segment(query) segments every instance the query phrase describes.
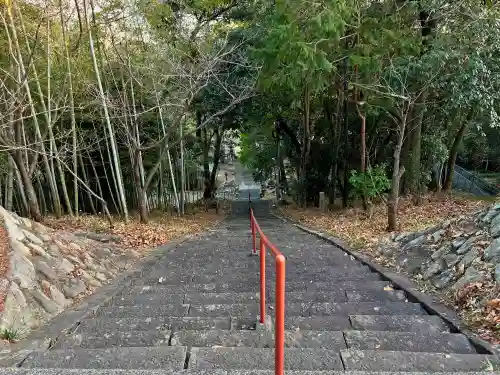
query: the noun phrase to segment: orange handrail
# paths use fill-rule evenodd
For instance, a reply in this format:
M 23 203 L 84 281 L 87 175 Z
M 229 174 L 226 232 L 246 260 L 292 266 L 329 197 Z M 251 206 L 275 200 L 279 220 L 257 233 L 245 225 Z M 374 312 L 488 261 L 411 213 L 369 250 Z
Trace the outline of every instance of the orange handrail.
M 266 248 L 270 249 L 275 258 L 276 263 L 276 291 L 275 314 L 275 375 L 284 375 L 284 369 L 285 323 L 285 257 L 268 239 L 261 229 L 254 215 L 252 208 L 250 208 L 250 218 L 253 248 L 253 253 L 256 254 L 256 234 L 259 233 L 260 243 L 259 253 L 260 257 L 260 323 L 265 324 L 266 308 L 266 252 Z

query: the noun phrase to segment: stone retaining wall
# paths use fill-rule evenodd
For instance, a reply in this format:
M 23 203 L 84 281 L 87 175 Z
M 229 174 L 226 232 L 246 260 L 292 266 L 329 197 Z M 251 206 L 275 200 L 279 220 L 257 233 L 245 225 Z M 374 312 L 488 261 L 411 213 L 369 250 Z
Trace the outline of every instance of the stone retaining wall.
M 412 233 L 404 233 L 393 236 L 390 241 L 382 243 L 378 248 L 379 253 L 385 256 L 390 256 L 394 258 L 398 265 L 414 275 L 419 275 L 425 280 L 429 281 L 435 288 L 440 289 L 450 288 L 456 290 L 465 285 L 475 281 L 488 280 L 500 283 L 500 204 L 496 204 L 488 209 L 474 214 L 470 216 L 457 218 L 420 232 Z

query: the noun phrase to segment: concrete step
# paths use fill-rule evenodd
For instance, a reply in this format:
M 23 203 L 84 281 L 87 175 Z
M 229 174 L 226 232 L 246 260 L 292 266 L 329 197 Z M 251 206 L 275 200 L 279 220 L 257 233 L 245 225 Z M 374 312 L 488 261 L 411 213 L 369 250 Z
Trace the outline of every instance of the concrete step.
M 221 304 L 194 304 L 166 305 L 161 301 L 155 304 L 135 306 L 109 306 L 101 308 L 96 313 L 97 317 L 134 318 L 172 316 L 214 317 L 235 316 L 258 316 L 259 306 L 258 301 L 247 303 Z M 346 315 L 354 314 L 361 315 L 425 315 L 426 313 L 419 304 L 414 303 L 400 302 L 382 301 L 380 302 L 359 302 L 337 303 L 287 303 L 286 310 L 288 316 L 313 316 Z M 269 313 L 272 314 L 273 306 L 271 302 L 267 306 Z
M 102 307 L 97 310 L 96 315 L 99 319 L 101 317 L 128 318 L 157 317 L 166 316 L 183 316 L 187 315 L 189 309 L 189 305 L 181 304 L 169 305 L 161 301 L 155 304 L 145 305 L 124 306 L 116 305 Z
M 165 295 L 194 292 L 209 292 L 214 293 L 237 292 L 252 292 L 257 293 L 259 290 L 259 280 L 257 279 L 252 282 L 242 281 L 237 281 L 233 283 L 224 282 L 212 283 L 184 283 L 172 285 L 167 282 L 160 283 L 156 282 L 149 285 L 137 285 L 123 292 L 120 295 L 155 293 L 160 293 Z M 305 292 L 347 290 L 374 290 L 383 291 L 384 287 L 390 286 L 390 283 L 385 281 L 371 281 L 368 283 L 362 280 L 342 280 L 344 281 L 326 282 L 292 281 L 286 281 L 286 292 Z M 274 291 L 275 285 L 274 280 L 268 280 L 266 287 L 270 293 Z
M 299 276 L 304 275 L 305 276 L 320 273 L 324 273 L 334 275 L 337 273 L 341 274 L 350 274 L 359 273 L 368 274 L 372 272 L 370 268 L 361 264 L 362 263 L 346 264 L 345 263 L 339 266 L 311 265 L 302 264 L 295 266 L 287 266 L 287 273 Z M 275 269 L 271 266 L 269 271 L 273 271 Z
M 302 317 L 285 315 L 285 330 L 304 331 L 310 330 L 315 331 L 337 331 L 348 330 L 352 328 L 348 315 L 335 315 L 315 317 Z
M 253 292 L 246 292 L 238 293 L 234 292 L 220 293 L 201 293 L 191 292 L 185 294 L 185 303 L 192 304 L 226 304 L 249 303 L 254 303 L 260 301 L 259 293 Z
M 192 348 L 188 369 L 195 369 L 209 370 L 216 369 L 226 369 L 269 370 L 274 368 L 274 349 L 238 348 Z M 317 349 L 289 348 L 285 350 L 285 368 L 289 370 L 343 370 L 343 366 L 337 351 Z
M 223 346 L 224 347 L 243 347 L 262 348 L 269 347 L 272 338 L 270 334 L 264 331 L 238 330 L 227 331 L 221 330 L 206 330 L 202 331 L 196 330 L 186 330 L 182 331 L 178 331 L 173 333 L 171 341 L 171 346 L 205 347 Z
M 400 302 L 382 301 L 380 302 L 359 302 L 337 303 L 321 303 L 301 304 L 303 313 L 300 315 L 307 316 L 342 315 L 349 315 L 353 314 L 362 315 L 425 315 L 426 313 L 423 309 L 420 304 L 414 303 Z M 287 309 L 290 315 L 298 315 L 300 314 L 292 314 L 298 309 L 289 309 L 290 304 L 288 304 Z
M 349 280 L 352 281 L 365 281 L 367 282 L 380 280 L 380 275 L 373 273 L 367 273 L 369 274 L 345 271 L 344 272 L 340 271 L 333 274 L 324 274 L 320 273 L 316 274 L 296 275 L 287 273 L 286 278 L 287 283 L 296 281 L 303 282 L 326 282 L 335 283 Z M 224 276 L 217 275 L 213 276 L 208 275 L 194 276 L 192 280 L 193 283 L 198 283 L 202 284 L 209 283 L 222 283 L 245 282 L 251 283 L 258 281 L 259 277 L 257 273 L 254 275 L 244 275 L 238 278 L 238 275 Z M 167 279 L 172 284 L 178 283 L 178 281 Z
M 306 317 L 285 315 L 285 329 L 305 331 L 303 330 L 344 331 L 352 330 L 359 331 L 364 331 L 411 332 L 427 334 L 449 333 L 449 329 L 443 321 L 438 316 L 422 315 L 341 315 L 319 316 L 312 316 Z M 269 314 L 273 317 L 272 313 Z
M 209 374 L 200 372 L 199 370 L 171 370 L 167 369 L 161 370 L 131 370 L 115 369 L 111 370 L 101 369 L 78 369 L 78 375 L 275 375 L 274 370 L 232 370 L 228 371 L 222 370 L 210 370 Z M 285 375 L 427 375 L 430 373 L 416 372 L 379 372 L 361 373 L 357 371 L 308 371 L 300 370 L 296 371 L 288 370 Z M 0 375 L 75 375 L 75 370 L 71 369 L 43 369 L 43 373 L 38 369 L 30 369 L 14 368 L 4 369 L 0 368 Z M 499 375 L 496 373 L 488 371 L 482 372 L 453 372 L 454 375 Z M 451 372 L 433 372 L 432 375 L 449 375 Z
M 461 371 L 493 371 L 500 368 L 500 360 L 495 356 L 490 355 L 468 354 L 427 353 L 400 351 L 384 351 L 352 350 L 348 349 L 341 352 L 342 360 L 347 371 L 403 371 L 442 372 L 455 373 Z
M 161 303 L 167 305 L 183 305 L 185 298 L 185 293 L 170 293 L 166 294 L 160 293 L 140 293 L 136 294 L 126 294 L 118 295 L 114 297 L 103 305 L 108 306 L 116 305 L 123 306 L 146 305 Z
M 191 304 L 227 304 L 260 302 L 260 297 L 259 293 L 244 292 L 240 293 L 233 292 L 227 293 L 196 293 L 193 292 L 185 294 L 184 303 Z M 286 299 L 287 302 L 341 302 L 347 302 L 346 292 L 342 290 L 333 290 L 335 291 L 323 292 L 286 292 Z M 266 300 L 273 304 L 275 300 L 275 293 L 266 293 L 267 295 Z
M 426 313 L 419 304 L 414 303 L 383 301 L 381 302 L 362 302 L 340 303 L 295 303 L 291 302 L 286 304 L 286 312 L 287 316 L 317 316 L 361 314 L 374 315 L 425 315 Z M 259 306 L 257 300 L 255 303 L 241 304 L 219 304 L 189 305 L 187 316 L 258 316 Z M 272 316 L 274 308 L 272 304 L 267 304 L 267 309 Z M 158 306 L 159 310 L 163 310 L 163 306 Z M 142 308 L 143 313 L 148 309 Z M 126 311 L 127 307 L 122 309 Z M 150 309 L 150 312 L 155 310 Z
M 192 316 L 199 317 L 197 316 L 208 317 L 222 317 L 226 316 L 247 317 L 257 317 L 259 313 L 259 304 L 257 301 L 253 303 L 242 304 L 244 303 L 232 304 L 215 304 L 193 305 L 189 305 L 189 310 L 187 316 Z
M 136 282 L 135 285 L 156 285 L 160 279 L 165 281 L 163 283 L 174 285 L 181 285 L 187 283 L 196 283 L 201 284 L 212 283 L 255 282 L 259 279 L 259 275 L 258 271 L 246 273 L 236 273 L 230 272 L 219 274 L 205 274 L 202 269 L 196 273 L 178 275 L 168 272 L 159 272 L 146 275 Z M 365 281 L 380 280 L 380 276 L 375 273 L 370 273 L 352 268 L 345 269 L 343 268 L 338 268 L 329 273 L 325 272 L 295 273 L 287 272 L 286 279 L 287 282 L 299 281 L 306 282 L 337 282 L 347 280 Z M 273 278 L 274 273 L 269 269 L 268 277 Z
M 92 334 L 76 333 L 60 338 L 51 349 L 68 349 L 72 348 L 95 349 L 101 349 L 113 347 L 145 347 L 170 346 L 171 331 L 153 330 L 143 331 L 128 330 L 126 331 L 118 331 L 96 332 Z
M 192 347 L 242 347 L 265 348 L 273 348 L 275 342 L 274 333 L 262 331 L 237 330 L 231 331 L 212 330 L 206 331 L 190 331 L 186 330 L 172 333 L 171 346 L 178 345 Z M 285 346 L 291 348 L 316 348 L 332 350 L 338 350 L 346 348 L 346 344 L 342 332 L 338 331 L 334 332 L 320 331 L 285 331 Z
M 251 257 L 244 263 L 239 262 L 237 265 L 226 266 L 215 262 L 206 263 L 202 268 L 194 268 L 188 265 L 182 269 L 173 269 L 171 263 L 155 265 L 148 270 L 145 270 L 143 273 L 146 277 L 148 272 L 161 273 L 170 273 L 173 275 L 184 275 L 196 273 L 214 274 L 229 273 L 247 273 L 258 272 L 260 268 L 259 263 L 256 259 L 258 257 Z
M 100 369 L 168 369 L 183 370 L 187 351 L 185 347 L 165 347 L 117 347 L 102 349 L 80 349 L 50 350 L 43 352 L 32 352 L 23 363 L 22 366 L 32 368 L 36 367 L 43 368 L 68 368 L 79 369 L 83 368 Z
M 259 291 L 259 284 L 256 279 L 253 283 L 244 282 L 226 283 L 208 283 L 204 284 L 194 283 L 186 283 L 173 285 L 166 282 L 160 283 L 156 283 L 149 285 L 136 285 L 130 289 L 130 294 L 143 293 L 160 293 L 165 295 L 182 293 L 197 292 L 208 292 L 217 293 L 234 292 L 238 293 L 245 292 L 253 292 L 255 293 Z
M 231 328 L 231 317 L 216 318 L 198 317 L 180 317 L 166 316 L 164 317 L 121 318 L 112 318 L 114 317 L 95 319 L 88 319 L 81 322 L 77 329 L 76 333 L 87 333 L 92 335 L 102 333 L 107 333 L 117 331 L 125 331 L 129 330 L 138 331 L 148 331 L 155 330 L 160 331 L 177 330 L 208 330 L 212 329 L 227 330 Z M 252 319 L 254 326 L 257 319 Z
M 395 301 L 406 301 L 407 297 L 404 291 L 400 290 L 346 290 L 347 301 L 349 302 L 386 301 L 384 300 Z
M 402 291 L 393 291 L 395 290 L 386 291 L 372 290 L 356 291 L 336 289 L 337 290 L 324 291 L 286 292 L 286 301 L 289 302 L 364 302 L 391 301 L 406 301 L 406 294 Z M 275 292 L 273 290 L 267 292 L 267 299 L 271 302 L 275 300 Z
M 363 350 L 375 350 L 396 351 L 446 353 L 470 354 L 477 353 L 465 336 L 460 334 L 437 332 L 432 333 L 424 332 L 396 332 L 374 331 L 359 331 L 353 330 L 351 331 L 344 331 L 344 335 L 348 348 Z
M 449 332 L 449 328 L 440 317 L 429 315 L 350 315 L 350 321 L 352 325 L 352 329 L 357 330 L 386 331 L 413 332 Z
M 334 290 L 326 292 L 286 292 L 285 299 L 287 303 L 293 302 L 294 303 L 300 302 L 304 303 L 309 302 L 347 302 L 346 292 L 343 290 Z M 267 301 L 274 304 L 276 297 L 274 291 L 267 291 Z
M 372 280 L 342 280 L 330 282 L 325 282 L 297 281 L 287 281 L 285 287 L 287 292 L 290 291 L 319 291 L 344 290 L 383 290 L 384 287 L 390 286 L 390 283 L 386 281 Z M 269 286 L 270 290 L 274 290 L 274 281 Z

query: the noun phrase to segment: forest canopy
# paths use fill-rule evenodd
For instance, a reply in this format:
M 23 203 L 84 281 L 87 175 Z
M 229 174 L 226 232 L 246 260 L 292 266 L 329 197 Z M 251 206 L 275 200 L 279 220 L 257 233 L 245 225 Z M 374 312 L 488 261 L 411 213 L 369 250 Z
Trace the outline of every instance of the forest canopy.
M 185 190 L 200 188 L 199 179 L 214 185 L 224 139 L 240 139 L 240 160 L 263 182 L 279 170 L 279 185 L 290 192 L 299 205 L 317 204 L 319 192 L 325 192 L 332 207 L 341 199 L 344 206 L 359 197 L 367 204 L 378 195 L 387 201 L 389 229 L 396 229 L 398 197 L 402 194 L 412 194 L 417 204 L 428 188 L 450 190 L 456 160 L 468 167 L 493 172 L 499 171 L 500 7 L 492 1 L 456 0 L 326 0 L 314 3 L 298 0 L 191 0 L 169 1 L 135 0 L 58 0 L 38 1 L 6 0 L 1 3 L 0 173 L 1 203 L 7 208 L 41 221 L 44 215 L 77 215 L 81 212 L 117 214 L 127 220 L 130 211 L 137 212 L 146 223 L 151 209 L 168 205 L 167 194 L 173 194 L 176 206 L 182 211 Z

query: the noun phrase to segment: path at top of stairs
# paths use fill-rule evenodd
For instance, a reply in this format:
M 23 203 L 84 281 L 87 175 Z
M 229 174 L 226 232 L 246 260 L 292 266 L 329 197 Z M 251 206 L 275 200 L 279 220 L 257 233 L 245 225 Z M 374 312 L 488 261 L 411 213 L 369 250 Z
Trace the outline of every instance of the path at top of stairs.
M 204 374 L 266 375 L 274 372 L 274 335 L 257 324 L 259 309 L 259 258 L 250 254 L 251 243 L 248 214 L 244 209 L 244 202 L 235 202 L 232 216 L 215 229 L 182 243 L 153 264 L 147 264 L 110 300 L 98 308 L 94 316 L 81 321 L 70 334 L 60 337 L 49 350 L 31 352 L 15 372 L 11 369 L 0 369 L 0 374 L 93 375 L 143 375 Z M 417 373 L 442 372 L 460 374 L 482 371 L 486 375 L 499 365 L 494 355 L 479 354 L 464 335 L 452 332 L 438 316 L 428 315 L 420 304 L 410 302 L 403 291 L 395 289 L 387 282 L 339 249 L 267 214 L 266 203 L 255 204 L 260 226 L 286 257 L 286 335 L 285 366 L 289 374 L 337 374 L 349 371 L 353 375 L 365 371 L 371 374 Z M 273 316 L 275 275 L 273 257 L 267 256 L 267 287 L 268 315 Z

